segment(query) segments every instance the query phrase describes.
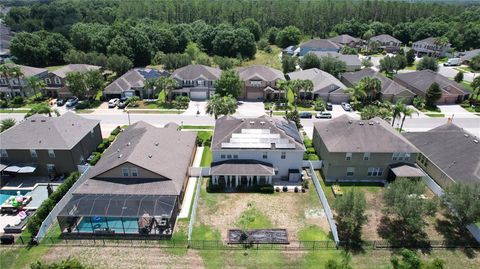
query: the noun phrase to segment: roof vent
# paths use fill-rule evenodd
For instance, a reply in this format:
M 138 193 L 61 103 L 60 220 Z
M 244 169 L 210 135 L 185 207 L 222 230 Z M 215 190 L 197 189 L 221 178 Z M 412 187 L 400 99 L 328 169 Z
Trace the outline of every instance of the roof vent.
M 349 120 L 348 123 L 351 124 L 354 122 L 351 120 Z
M 464 137 L 468 138 L 470 136 L 468 134 L 464 134 Z
M 32 119 L 31 122 L 36 122 L 36 120 L 34 119 Z
M 253 121 L 248 122 L 251 124 L 249 125 L 254 125 L 255 122 Z
M 155 142 L 155 146 L 158 146 L 159 144 L 159 142 Z
M 479 141 L 475 139 L 475 140 L 472 141 L 477 144 L 479 143 Z
M 117 152 L 120 152 L 120 149 L 118 147 Z
M 364 125 L 364 123 L 365 122 L 361 121 L 360 120 L 359 125 Z
M 241 118 L 241 122 L 244 122 L 246 120 L 242 119 Z
M 44 119 L 42 119 L 41 122 L 46 122 L 46 120 Z
M 124 155 L 120 154 L 119 153 L 118 158 L 120 158 Z
M 150 154 L 149 153 L 148 158 L 152 158 L 152 155 Z
M 263 125 L 266 123 L 263 121 L 261 121 L 260 124 Z
M 125 145 L 130 146 L 132 144 L 129 142 Z
M 374 122 L 369 122 L 369 125 L 374 125 Z

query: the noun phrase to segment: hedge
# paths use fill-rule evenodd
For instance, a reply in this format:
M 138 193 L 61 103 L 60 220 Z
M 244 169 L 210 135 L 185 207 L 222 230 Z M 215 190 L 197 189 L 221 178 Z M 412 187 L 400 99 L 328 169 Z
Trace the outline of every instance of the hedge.
M 93 166 L 98 162 L 102 155 L 100 152 L 94 152 L 91 154 L 95 156 L 89 161 L 89 163 L 92 167 Z
M 316 152 L 314 148 L 312 147 L 308 147 L 306 152 L 310 154 L 315 154 Z
M 62 184 L 58 186 L 54 192 L 44 201 L 36 211 L 34 215 L 30 217 L 27 223 L 27 229 L 32 235 L 32 237 L 36 236 L 39 230 L 41 225 L 44 220 L 53 209 L 56 205 L 68 191 L 78 179 L 80 175 L 78 172 L 72 172 L 65 180 Z
M 118 126 L 110 133 L 112 137 L 113 136 L 116 136 L 120 133 L 121 129 L 121 128 L 122 127 Z

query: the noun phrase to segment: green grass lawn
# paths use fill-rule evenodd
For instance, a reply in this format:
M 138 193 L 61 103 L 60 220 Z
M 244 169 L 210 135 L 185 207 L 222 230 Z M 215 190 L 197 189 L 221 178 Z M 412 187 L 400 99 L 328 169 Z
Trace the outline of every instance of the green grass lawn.
M 280 59 L 278 56 L 281 51 L 280 47 L 275 46 L 271 46 L 273 52 L 269 53 L 259 50 L 258 49 L 253 60 L 244 61 L 241 65 L 244 66 L 259 65 L 263 65 L 271 67 L 280 70 L 282 70 L 282 64 Z
M 15 113 L 27 113 L 31 110 L 27 109 L 14 109 L 16 110 L 9 109 L 0 109 L 0 113 L 6 114 Z
M 76 110 L 74 111 L 78 114 L 89 114 L 94 112 L 96 110 L 90 109 L 82 109 L 78 110 Z
M 318 226 L 310 225 L 298 231 L 298 236 L 299 240 L 304 241 L 323 241 L 332 240 L 332 238 L 320 228 Z
M 426 113 L 425 115 L 429 116 L 430 117 L 445 117 L 445 114 L 439 113 Z
M 194 227 L 194 228 L 192 232 L 192 240 L 213 240 L 211 241 L 217 240 L 221 240 L 221 236 L 220 232 L 216 230 L 211 228 L 211 226 L 201 224 L 198 226 Z
M 182 128 L 180 129 L 214 129 L 214 126 L 210 126 L 194 125 L 184 125 L 180 127 Z
M 252 205 L 248 205 L 248 207 L 240 216 L 237 222 L 237 226 L 247 230 L 256 229 L 261 229 L 272 228 L 272 224 L 268 217 L 266 216 L 260 211 Z
M 202 167 L 209 167 L 212 161 L 212 153 L 209 146 L 205 146 L 204 148 L 202 157 L 200 165 Z
M 413 65 L 409 66 L 406 67 L 405 70 L 416 70 L 416 64 L 414 63 Z

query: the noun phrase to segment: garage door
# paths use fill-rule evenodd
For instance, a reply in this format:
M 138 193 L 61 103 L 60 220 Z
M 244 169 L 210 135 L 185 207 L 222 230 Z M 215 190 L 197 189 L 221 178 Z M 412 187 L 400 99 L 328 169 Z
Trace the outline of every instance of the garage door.
M 206 100 L 207 98 L 207 92 L 205 91 L 194 91 L 190 92 L 190 99 L 195 100 Z
M 250 100 L 262 100 L 263 98 L 263 92 L 247 92 L 247 99 Z

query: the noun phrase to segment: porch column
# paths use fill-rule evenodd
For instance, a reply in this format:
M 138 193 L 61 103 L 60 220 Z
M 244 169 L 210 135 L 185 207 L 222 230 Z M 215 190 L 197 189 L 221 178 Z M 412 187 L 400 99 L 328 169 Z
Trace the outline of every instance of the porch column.
M 239 186 L 239 176 L 237 175 L 235 176 L 236 180 L 236 187 Z

